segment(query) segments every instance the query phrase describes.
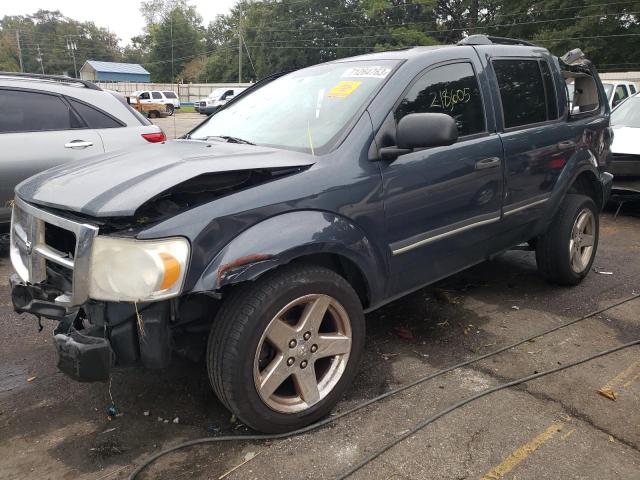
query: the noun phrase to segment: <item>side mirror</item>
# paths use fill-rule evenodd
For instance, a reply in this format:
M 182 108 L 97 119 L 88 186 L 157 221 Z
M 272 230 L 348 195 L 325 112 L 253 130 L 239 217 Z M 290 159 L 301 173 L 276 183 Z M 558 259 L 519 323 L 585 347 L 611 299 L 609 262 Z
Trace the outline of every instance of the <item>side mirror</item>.
M 457 126 L 453 118 L 447 114 L 437 113 L 415 113 L 404 116 L 398 123 L 396 133 L 396 147 L 388 147 L 380 149 L 381 158 L 387 160 L 391 160 L 396 158 L 401 155 L 406 154 L 417 148 L 427 148 L 441 146 L 447 146 L 456 142 L 458 138 L 458 131 Z

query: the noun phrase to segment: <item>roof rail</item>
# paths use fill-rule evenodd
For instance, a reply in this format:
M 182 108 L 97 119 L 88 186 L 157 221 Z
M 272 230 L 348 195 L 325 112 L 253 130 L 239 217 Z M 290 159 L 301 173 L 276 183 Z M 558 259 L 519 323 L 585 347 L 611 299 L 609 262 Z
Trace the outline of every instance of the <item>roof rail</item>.
M 482 34 L 474 34 L 476 35 L 471 35 L 459 41 L 456 45 L 490 45 L 494 44 L 507 45 L 513 45 L 534 46 L 534 44 L 523 40 L 510 38 L 491 36 L 486 35 Z
M 0 71 L 0 77 L 14 77 L 38 80 L 54 81 L 54 82 L 74 84 L 80 84 L 89 89 L 103 91 L 100 87 L 89 81 L 72 78 L 67 76 L 59 75 L 36 74 L 32 73 L 10 72 Z

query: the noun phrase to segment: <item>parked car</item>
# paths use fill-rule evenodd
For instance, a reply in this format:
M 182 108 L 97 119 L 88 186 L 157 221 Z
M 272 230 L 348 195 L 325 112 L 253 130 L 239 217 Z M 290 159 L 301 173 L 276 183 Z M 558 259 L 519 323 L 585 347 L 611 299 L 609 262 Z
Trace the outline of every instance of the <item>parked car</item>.
M 627 99 L 616 107 L 611 114 L 611 123 L 614 133 L 614 138 L 611 147 L 611 151 L 610 172 L 617 177 L 640 177 L 640 96 L 637 94 Z
M 612 82 L 608 81 L 603 83 L 604 88 L 611 108 L 615 107 L 624 100 L 637 92 L 636 86 L 633 82 L 623 81 L 616 81 Z
M 241 92 L 247 89 L 244 87 L 236 87 L 234 88 L 218 88 L 212 91 L 212 93 L 207 97 L 197 102 L 197 111 L 202 114 L 210 115 L 216 111 Z
M 140 91 L 136 91 L 131 94 L 131 98 L 138 98 L 142 104 L 149 103 L 164 104 L 168 115 L 173 115 L 174 111 L 181 108 L 181 104 L 178 96 L 175 92 L 171 91 L 147 90 Z
M 54 334 L 62 371 L 77 379 L 106 381 L 114 364 L 166 367 L 177 352 L 204 353 L 211 383 L 222 403 L 247 425 L 259 431 L 282 432 L 308 425 L 327 414 L 354 380 L 365 345 L 365 313 L 524 242 L 535 247 L 538 269 L 547 280 L 564 285 L 577 285 L 589 272 L 598 247 L 599 213 L 609 194 L 612 176 L 604 170 L 610 144 L 609 107 L 595 67 L 576 50 L 559 59 L 526 42 L 473 35 L 457 45 L 403 49 L 338 60 L 270 78 L 227 104 L 182 139 L 164 143 L 152 152 L 141 151 L 52 169 L 17 186 L 10 255 L 17 274 L 11 278 L 14 309 L 61 320 Z M 564 77 L 575 77 L 578 114 L 569 114 Z
M 0 233 L 8 231 L 11 211 L 10 203 L 14 195 L 14 187 L 23 180 L 50 167 L 74 160 L 84 160 L 99 154 L 165 140 L 163 131 L 131 108 L 119 93 L 102 90 L 93 83 L 62 77 L 0 72 L 0 151 L 11 153 L 0 156 Z
M 156 103 L 145 103 L 141 102 L 139 97 L 126 97 L 129 104 L 137 111 L 143 115 L 148 118 L 163 118 L 169 115 L 164 104 Z

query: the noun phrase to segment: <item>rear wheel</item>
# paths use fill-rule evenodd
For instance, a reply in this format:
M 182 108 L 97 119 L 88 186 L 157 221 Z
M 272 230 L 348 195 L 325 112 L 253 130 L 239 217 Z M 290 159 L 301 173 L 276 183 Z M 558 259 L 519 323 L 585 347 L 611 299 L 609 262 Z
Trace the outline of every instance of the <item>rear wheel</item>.
M 355 375 L 364 345 L 364 317 L 358 296 L 346 280 L 331 270 L 314 266 L 290 266 L 231 292 L 215 319 L 209 338 L 207 364 L 210 379 L 215 392 L 222 402 L 246 424 L 259 431 L 278 432 L 293 430 L 314 422 L 329 413 Z
M 166 107 L 167 114 L 170 116 L 174 114 L 175 108 L 173 104 L 167 104 Z
M 546 234 L 540 237 L 536 244 L 536 257 L 538 268 L 542 275 L 549 280 L 562 285 L 577 285 L 588 273 L 594 261 L 597 249 L 599 237 L 599 219 L 597 207 L 591 198 L 583 195 L 569 194 L 565 199 L 557 215 Z

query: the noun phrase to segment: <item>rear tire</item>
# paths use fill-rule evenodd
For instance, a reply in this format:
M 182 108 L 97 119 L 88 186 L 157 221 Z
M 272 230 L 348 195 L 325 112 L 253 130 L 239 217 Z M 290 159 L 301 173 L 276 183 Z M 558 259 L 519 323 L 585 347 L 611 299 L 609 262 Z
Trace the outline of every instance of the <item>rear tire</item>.
M 597 249 L 599 237 L 599 221 L 598 210 L 593 200 L 589 197 L 577 194 L 568 194 L 565 198 L 556 217 L 547 232 L 536 241 L 536 259 L 539 272 L 548 280 L 557 284 L 570 286 L 579 284 L 590 270 L 594 261 Z
M 171 116 L 174 114 L 175 108 L 173 104 L 168 104 L 166 107 L 167 114 L 170 116 Z
M 259 431 L 273 433 L 291 431 L 310 424 L 327 415 L 353 381 L 364 347 L 365 332 L 364 315 L 358 295 L 344 278 L 329 269 L 310 265 L 299 265 L 285 267 L 248 284 L 237 287 L 229 293 L 215 319 L 210 333 L 207 351 L 207 367 L 211 384 L 220 401 L 248 426 Z

